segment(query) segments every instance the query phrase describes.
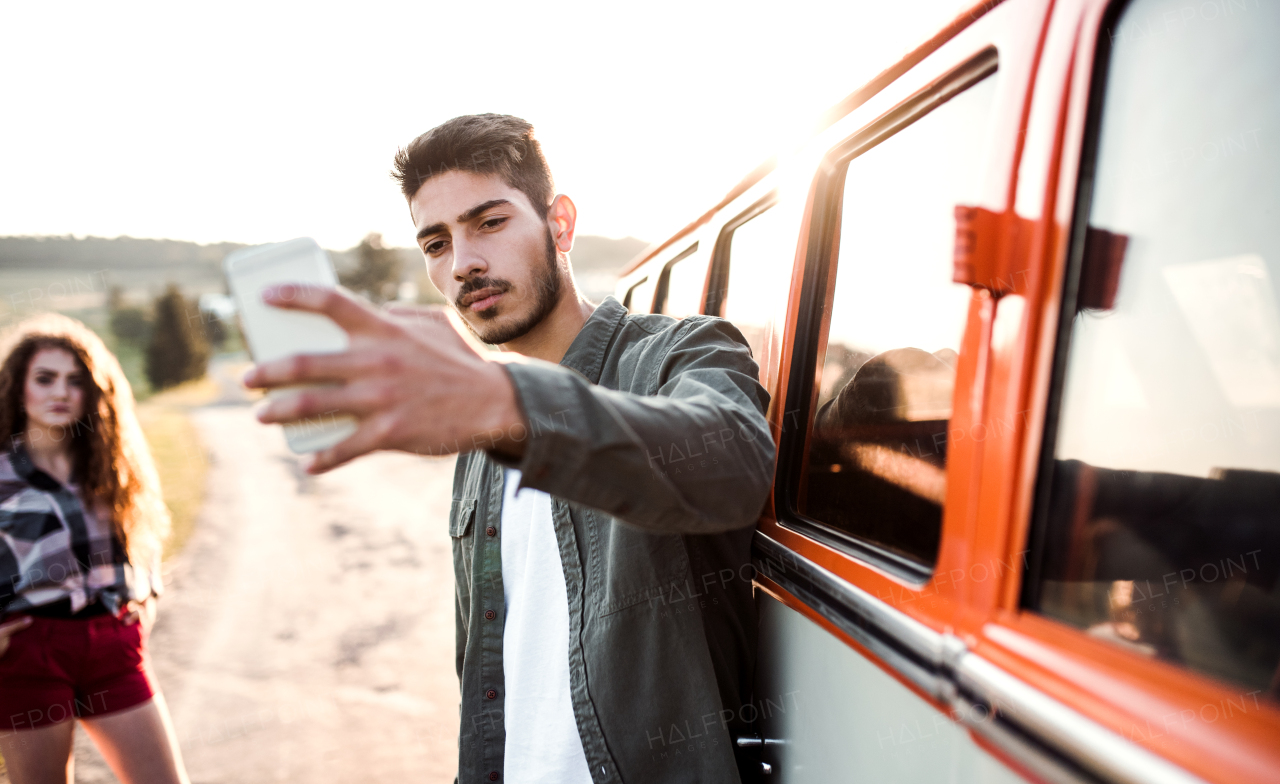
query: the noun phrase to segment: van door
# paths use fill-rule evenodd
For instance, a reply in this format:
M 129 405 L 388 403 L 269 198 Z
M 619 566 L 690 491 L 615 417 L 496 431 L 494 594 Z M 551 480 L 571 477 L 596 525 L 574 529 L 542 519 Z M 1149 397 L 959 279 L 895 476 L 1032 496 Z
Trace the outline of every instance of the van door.
M 764 780 L 791 782 L 994 782 L 1022 780 L 1016 763 L 988 752 L 959 722 L 987 717 L 960 715 L 951 700 L 947 661 L 964 581 L 977 578 L 968 550 L 976 448 L 974 427 L 981 417 L 985 354 L 994 302 L 989 293 L 953 281 L 957 205 L 981 205 L 998 212 L 1008 205 L 1025 106 L 1048 4 L 1027 0 L 978 9 L 955 25 L 964 31 L 908 62 L 909 69 L 834 127 L 816 172 L 802 247 L 803 276 L 787 324 L 779 464 L 771 519 L 762 520 L 756 546 L 760 644 L 755 699 L 760 736 L 739 741 L 758 748 Z
M 1080 764 L 1102 779 L 1259 782 L 1280 780 L 1280 250 L 1280 89 L 1280 8 L 1264 2 L 1092 1 L 1060 4 L 1045 50 L 1022 168 L 1044 173 L 1019 184 L 1018 216 L 1037 225 L 1026 289 L 1001 296 L 995 319 L 988 423 L 1010 422 L 1004 437 L 987 442 L 974 556 L 1025 551 L 1018 569 L 971 591 L 973 650 L 985 662 L 999 662 L 1022 722 L 1046 724 L 1048 713 L 1027 702 L 1051 694 L 1076 717 L 1052 722 L 1045 741 L 1062 749 L 1086 749 Z M 1145 753 L 1157 754 L 1166 771 L 1135 759 Z

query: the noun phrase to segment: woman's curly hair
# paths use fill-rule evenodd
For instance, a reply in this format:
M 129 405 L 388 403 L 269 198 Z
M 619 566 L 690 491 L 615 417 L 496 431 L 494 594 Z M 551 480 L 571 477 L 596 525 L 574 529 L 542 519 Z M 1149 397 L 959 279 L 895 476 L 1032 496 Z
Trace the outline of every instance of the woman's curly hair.
M 0 335 L 0 437 L 9 443 L 0 445 L 1 452 L 26 432 L 27 420 L 24 404 L 25 383 L 31 360 L 41 349 L 63 349 L 77 359 L 86 378 L 83 419 L 67 427 L 71 440 L 74 476 L 86 504 L 108 514 L 132 564 L 149 564 L 158 557 L 171 528 L 170 514 L 163 501 L 154 462 L 136 417 L 132 390 L 118 362 L 99 337 L 77 320 L 50 312 L 25 319 Z

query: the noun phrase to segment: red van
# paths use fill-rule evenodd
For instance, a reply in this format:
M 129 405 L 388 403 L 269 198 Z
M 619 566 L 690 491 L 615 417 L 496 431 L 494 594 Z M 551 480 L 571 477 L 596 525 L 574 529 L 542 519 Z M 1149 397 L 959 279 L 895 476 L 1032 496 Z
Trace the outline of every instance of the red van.
M 632 263 L 619 280 L 618 297 L 634 312 L 723 315 L 741 328 L 758 360 L 779 450 L 775 486 L 756 535 L 754 578 L 759 606 L 760 653 L 752 715 L 760 734 L 736 741 L 758 750 L 762 782 L 1277 782 L 1280 771 L 1280 5 L 1260 0 L 1009 0 L 978 4 L 833 109 L 814 138 L 747 176 L 722 202 Z

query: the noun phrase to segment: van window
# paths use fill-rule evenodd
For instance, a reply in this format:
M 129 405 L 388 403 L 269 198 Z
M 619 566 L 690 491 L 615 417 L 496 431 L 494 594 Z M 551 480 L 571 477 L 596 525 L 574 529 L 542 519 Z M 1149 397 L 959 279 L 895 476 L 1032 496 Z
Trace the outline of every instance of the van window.
M 706 280 L 707 262 L 706 256 L 697 254 L 698 244 L 696 242 L 665 265 L 658 286 L 656 312 L 680 318 L 690 315 L 701 313 L 703 294 Z
M 771 316 L 778 308 L 780 290 L 785 290 L 788 284 L 795 256 L 797 241 L 797 227 L 785 220 L 786 213 L 775 205 L 732 228 L 728 236 L 721 238 L 721 245 L 727 249 L 718 260 L 714 286 L 722 288 L 709 297 L 709 306 L 719 303 L 719 314 L 734 323 L 746 338 L 757 361 L 761 360 Z
M 1023 592 L 1029 607 L 1143 656 L 1167 660 L 1276 696 L 1280 683 L 1280 325 L 1280 49 L 1274 44 L 1280 10 L 1275 4 L 1215 5 L 1215 17 L 1186 17 L 1183 0 L 1135 0 L 1112 28 L 1105 95 L 1100 104 L 1092 193 L 1082 193 L 1080 216 L 1089 218 L 1075 238 L 1076 299 L 1063 316 L 1070 321 L 1057 375 L 1058 398 L 1051 406 L 1039 487 L 1031 573 Z M 1231 64 L 1228 77 L 1207 79 L 1206 63 Z
M 830 293 L 828 338 L 817 353 L 816 400 L 796 497 L 796 512 L 842 535 L 875 545 L 893 561 L 925 575 L 936 561 L 946 485 L 947 426 L 951 414 L 955 369 L 972 290 L 952 281 L 956 204 L 973 204 L 978 198 L 996 81 L 987 77 L 849 162 L 845 173 L 835 281 Z

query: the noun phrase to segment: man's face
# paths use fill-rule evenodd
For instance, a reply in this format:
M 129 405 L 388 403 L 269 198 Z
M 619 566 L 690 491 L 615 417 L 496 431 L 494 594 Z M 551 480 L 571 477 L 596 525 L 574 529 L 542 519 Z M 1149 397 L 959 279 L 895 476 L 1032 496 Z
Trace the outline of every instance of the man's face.
M 525 195 L 507 184 L 497 175 L 484 175 L 454 170 L 428 179 L 410 201 L 410 210 L 431 279 L 480 339 L 489 344 L 503 344 L 525 335 L 555 308 L 562 290 L 557 254 L 549 223 L 539 215 Z

